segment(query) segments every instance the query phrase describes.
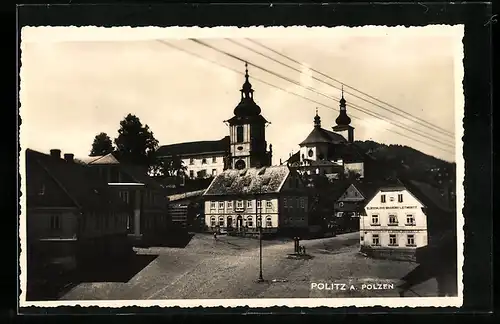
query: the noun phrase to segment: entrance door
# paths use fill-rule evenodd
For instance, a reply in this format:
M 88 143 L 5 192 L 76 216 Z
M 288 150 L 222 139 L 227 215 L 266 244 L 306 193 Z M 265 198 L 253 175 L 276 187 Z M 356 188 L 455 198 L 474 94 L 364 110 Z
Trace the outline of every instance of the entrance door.
M 243 221 L 242 216 L 238 216 L 237 219 L 237 227 L 238 231 L 241 231 L 243 227 Z
M 233 227 L 232 222 L 232 217 L 230 216 L 228 216 L 227 221 L 227 227 L 228 231 L 232 230 Z

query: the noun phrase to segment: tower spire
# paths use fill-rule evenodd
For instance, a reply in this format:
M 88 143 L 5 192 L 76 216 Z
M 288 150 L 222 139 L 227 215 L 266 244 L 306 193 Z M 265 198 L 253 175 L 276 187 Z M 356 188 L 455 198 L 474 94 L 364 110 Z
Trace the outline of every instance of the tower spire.
M 343 85 L 342 83 L 341 92 L 341 98 L 339 102 L 340 106 L 340 111 L 339 115 L 336 120 L 337 125 L 342 125 L 346 126 L 350 124 L 351 120 L 351 118 L 347 115 L 346 108 L 346 101 L 344 97 L 344 94 Z
M 251 83 L 249 81 L 248 64 L 249 63 L 245 62 L 245 81 L 242 87 L 241 92 L 241 97 L 242 99 L 247 98 L 253 98 L 253 91 Z
M 346 99 L 345 101 L 344 96 L 343 83 L 341 86 L 341 98 L 339 102 L 340 104 L 340 110 L 346 110 Z
M 321 127 L 321 119 L 319 115 L 318 114 L 318 108 L 316 108 L 316 114 L 314 118 L 314 127 L 318 128 Z

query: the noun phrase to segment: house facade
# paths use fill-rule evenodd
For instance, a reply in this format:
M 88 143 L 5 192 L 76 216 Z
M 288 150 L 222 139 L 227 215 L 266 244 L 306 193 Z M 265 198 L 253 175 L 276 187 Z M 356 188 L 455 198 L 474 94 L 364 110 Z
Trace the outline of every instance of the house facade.
M 366 204 L 366 216 L 360 217 L 360 243 L 362 247 L 401 249 L 413 249 L 427 245 L 427 218 L 422 209 L 425 206 L 417 199 L 404 187 L 398 188 L 381 188 L 370 201 Z
M 227 159 L 230 153 L 230 137 L 226 136 L 220 140 L 210 141 L 200 141 L 180 143 L 161 146 L 157 151 L 160 158 L 167 159 L 177 156 L 181 159 L 183 164 L 186 168 L 186 176 L 190 179 L 209 178 L 214 177 L 224 171 L 227 167 Z
M 444 203 L 438 190 L 429 185 L 415 181 L 403 180 L 399 179 L 396 183 L 380 187 L 374 195 L 370 198 L 365 207 L 366 215 L 360 217 L 360 238 L 361 250 L 370 253 L 400 255 L 414 258 L 416 249 L 427 245 L 429 241 L 429 235 L 434 233 L 429 231 L 429 226 L 437 232 L 442 228 L 447 228 L 453 221 L 453 217 Z
M 63 159 L 60 150 L 53 150 L 48 154 L 28 149 L 26 153 L 26 202 L 28 278 L 55 274 L 70 271 L 87 262 L 94 262 L 100 257 L 110 258 L 122 256 L 132 251 L 127 238 L 127 218 L 129 207 L 119 199 L 118 195 L 107 187 L 106 183 L 92 173 L 90 169 L 75 162 L 72 154 L 65 154 Z
M 309 225 L 308 213 L 309 205 L 308 193 L 299 176 L 293 172 L 286 166 L 270 166 L 272 167 L 252 168 L 240 170 L 227 170 L 213 180 L 212 184 L 207 189 L 204 194 L 205 202 L 205 223 L 208 231 L 223 231 L 239 233 L 257 233 L 261 224 L 263 233 L 276 233 L 283 230 L 292 229 L 307 229 Z
M 92 171 L 107 183 L 109 189 L 115 192 L 129 208 L 127 220 L 127 228 L 129 237 L 137 241 L 142 241 L 157 240 L 169 230 L 170 221 L 167 210 L 167 201 L 165 189 L 155 181 L 141 168 L 120 163 L 112 153 L 102 156 L 84 158 L 78 161 L 91 168 Z
M 340 192 L 340 196 L 336 197 L 332 197 L 335 201 L 334 208 L 336 219 L 340 229 L 344 231 L 358 231 L 360 228 L 360 217 L 366 214 L 365 207 L 367 198 L 373 197 L 374 194 L 384 182 L 373 182 L 366 179 L 358 180 L 339 182 L 336 184 L 343 188 Z

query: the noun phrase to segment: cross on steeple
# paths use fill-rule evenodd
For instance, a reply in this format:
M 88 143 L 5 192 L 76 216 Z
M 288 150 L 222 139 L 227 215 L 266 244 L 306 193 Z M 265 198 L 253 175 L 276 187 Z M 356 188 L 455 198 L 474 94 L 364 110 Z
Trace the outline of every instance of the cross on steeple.
M 341 93 L 340 106 L 340 110 L 346 110 L 346 99 L 345 101 L 344 96 L 343 83 L 341 86 Z
M 248 63 L 246 61 L 245 63 L 245 81 L 242 87 L 241 92 L 241 97 L 242 99 L 247 98 L 253 98 L 253 91 L 251 83 L 249 81 L 248 67 Z

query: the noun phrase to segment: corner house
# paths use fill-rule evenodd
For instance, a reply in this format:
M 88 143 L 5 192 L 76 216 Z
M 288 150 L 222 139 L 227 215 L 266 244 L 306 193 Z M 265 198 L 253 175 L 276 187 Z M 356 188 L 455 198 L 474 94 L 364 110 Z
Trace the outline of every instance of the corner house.
M 308 229 L 309 224 L 308 215 L 308 199 L 305 187 L 297 173 L 286 166 L 271 166 L 259 168 L 251 168 L 240 170 L 226 170 L 215 178 L 204 194 L 205 202 L 205 223 L 209 231 L 226 231 L 230 233 L 247 234 L 257 233 L 259 229 L 258 225 L 262 219 L 262 230 L 263 234 L 275 233 L 282 229 Z
M 361 251 L 371 256 L 388 258 L 414 260 L 416 248 L 426 246 L 429 240 L 429 235 L 437 235 L 441 231 L 453 229 L 454 215 L 440 190 L 427 184 L 415 181 L 398 179 L 392 183 L 380 187 L 377 191 L 368 201 L 365 207 L 366 215 L 360 217 L 360 239 Z M 429 229 L 434 230 L 429 233 Z

